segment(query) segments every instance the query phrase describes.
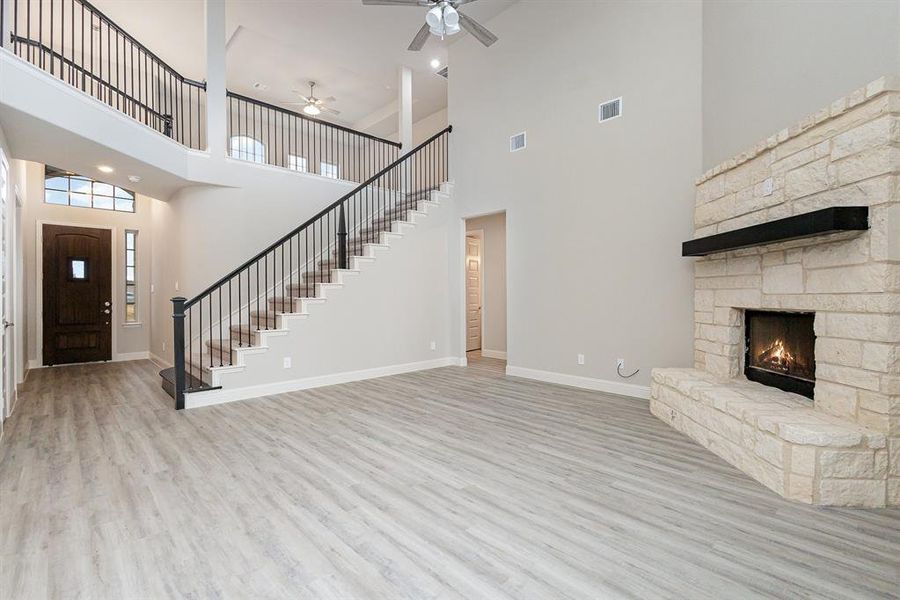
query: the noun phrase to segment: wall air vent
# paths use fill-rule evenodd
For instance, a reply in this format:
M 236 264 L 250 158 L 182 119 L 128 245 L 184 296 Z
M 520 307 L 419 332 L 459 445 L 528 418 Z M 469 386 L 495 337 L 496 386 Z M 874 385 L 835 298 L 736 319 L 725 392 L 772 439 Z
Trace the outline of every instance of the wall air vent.
M 620 116 L 622 115 L 622 97 L 600 104 L 599 109 L 599 122 L 603 122 Z
M 446 79 L 448 79 L 448 71 L 449 67 L 445 66 L 445 67 L 437 71 L 436 74 Z
M 525 149 L 526 145 L 526 131 L 521 133 L 517 134 L 510 137 L 510 152 L 516 152 Z

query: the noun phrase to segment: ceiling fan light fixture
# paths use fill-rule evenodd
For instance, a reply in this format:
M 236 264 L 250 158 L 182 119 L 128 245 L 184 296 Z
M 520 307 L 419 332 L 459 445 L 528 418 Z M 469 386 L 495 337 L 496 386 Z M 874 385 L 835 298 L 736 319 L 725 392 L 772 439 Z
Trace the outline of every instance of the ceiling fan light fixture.
M 458 12 L 451 5 L 447 5 L 444 9 L 443 14 L 443 21 L 447 29 L 455 26 L 458 31 L 459 16 Z
M 443 10 L 442 6 L 438 5 L 426 12 L 426 22 L 433 32 L 436 29 L 442 29 L 443 19 Z
M 308 104 L 301 110 L 306 114 L 311 116 L 315 116 L 320 115 L 321 111 L 318 107 L 313 104 Z

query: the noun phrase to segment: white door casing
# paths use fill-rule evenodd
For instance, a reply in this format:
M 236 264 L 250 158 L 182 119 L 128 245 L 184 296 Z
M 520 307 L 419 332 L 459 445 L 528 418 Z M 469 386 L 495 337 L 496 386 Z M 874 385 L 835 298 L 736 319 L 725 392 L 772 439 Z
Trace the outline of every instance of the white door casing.
M 9 228 L 13 221 L 9 216 L 9 165 L 5 155 L 0 148 L 0 407 L 2 419 L 10 415 L 12 400 L 12 392 L 11 377 L 13 370 L 10 366 L 12 355 L 10 348 L 9 319 L 11 314 L 8 289 L 11 272 L 11 263 L 9 255 L 9 242 L 10 232 Z
M 479 350 L 482 346 L 482 238 L 475 235 L 466 235 L 466 351 Z

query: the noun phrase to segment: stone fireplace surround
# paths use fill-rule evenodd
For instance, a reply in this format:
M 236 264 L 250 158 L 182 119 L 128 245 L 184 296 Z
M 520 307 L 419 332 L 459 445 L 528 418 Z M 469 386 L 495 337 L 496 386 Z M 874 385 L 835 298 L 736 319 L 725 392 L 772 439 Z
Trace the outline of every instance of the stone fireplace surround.
M 869 231 L 841 233 L 721 253 L 696 260 L 694 369 L 654 369 L 650 405 L 652 413 L 784 497 L 810 504 L 877 507 L 900 505 L 900 76 L 885 76 L 856 91 L 704 174 L 697 182 L 694 239 L 833 206 L 869 206 Z M 745 309 L 814 312 L 816 371 L 814 401 L 748 380 L 743 375 Z

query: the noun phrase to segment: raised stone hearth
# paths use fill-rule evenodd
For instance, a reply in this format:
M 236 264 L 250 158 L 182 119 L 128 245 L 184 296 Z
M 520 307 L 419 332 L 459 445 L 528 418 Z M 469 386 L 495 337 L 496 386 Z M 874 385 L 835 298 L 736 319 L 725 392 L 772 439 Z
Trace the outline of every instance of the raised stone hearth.
M 868 206 L 870 229 L 864 232 L 840 233 L 714 254 L 695 261 L 695 352 L 693 369 L 655 369 L 650 406 L 654 414 L 780 494 L 803 502 L 825 505 L 870 506 L 900 505 L 900 77 L 883 77 L 760 143 L 755 148 L 713 169 L 697 181 L 694 239 L 834 206 Z M 745 313 L 749 310 L 814 312 L 815 350 L 814 400 L 749 381 L 744 376 L 745 344 Z

